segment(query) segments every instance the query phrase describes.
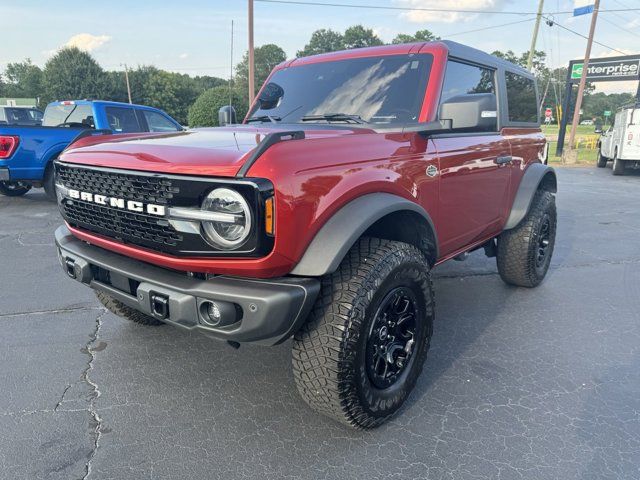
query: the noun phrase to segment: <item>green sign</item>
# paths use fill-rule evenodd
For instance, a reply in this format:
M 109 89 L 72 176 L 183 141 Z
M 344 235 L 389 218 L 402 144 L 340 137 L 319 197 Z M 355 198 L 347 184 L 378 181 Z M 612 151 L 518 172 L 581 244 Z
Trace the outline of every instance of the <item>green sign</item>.
M 604 111 L 604 116 L 607 117 L 611 116 L 611 111 Z
M 580 79 L 582 75 L 583 65 L 583 63 L 577 63 L 572 65 L 571 76 L 572 79 Z

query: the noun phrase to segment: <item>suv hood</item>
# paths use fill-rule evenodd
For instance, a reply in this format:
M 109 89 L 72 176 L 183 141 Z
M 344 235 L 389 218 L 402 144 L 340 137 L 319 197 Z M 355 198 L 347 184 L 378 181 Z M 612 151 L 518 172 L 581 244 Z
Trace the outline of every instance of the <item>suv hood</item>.
M 131 134 L 84 137 L 63 153 L 60 159 L 65 162 L 103 167 L 188 175 L 223 176 L 234 176 L 267 134 L 279 131 L 304 130 L 306 138 L 316 138 L 368 133 L 368 129 L 334 128 L 306 129 L 299 125 L 280 125 L 276 128 L 237 125 L 232 127 L 204 128 L 166 134 Z

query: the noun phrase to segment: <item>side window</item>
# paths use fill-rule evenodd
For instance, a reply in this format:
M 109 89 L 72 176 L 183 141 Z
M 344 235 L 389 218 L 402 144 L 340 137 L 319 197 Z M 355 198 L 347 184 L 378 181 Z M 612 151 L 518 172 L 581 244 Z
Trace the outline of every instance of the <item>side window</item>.
M 505 72 L 507 95 L 508 111 L 509 121 L 517 122 L 538 123 L 538 108 L 534 80 L 512 72 Z
M 1 107 L 0 108 L 0 121 L 6 121 L 5 110 L 5 108 Z
M 173 132 L 178 131 L 178 127 L 176 125 L 163 115 L 157 112 L 146 110 L 141 110 L 148 125 L 150 132 Z
M 496 93 L 495 82 L 495 72 L 490 69 L 449 60 L 447 66 L 440 100 L 440 104 L 452 97 L 463 94 L 492 93 Z
M 106 107 L 105 110 L 110 129 L 115 133 L 133 133 L 142 131 L 137 119 L 133 108 L 119 107 Z

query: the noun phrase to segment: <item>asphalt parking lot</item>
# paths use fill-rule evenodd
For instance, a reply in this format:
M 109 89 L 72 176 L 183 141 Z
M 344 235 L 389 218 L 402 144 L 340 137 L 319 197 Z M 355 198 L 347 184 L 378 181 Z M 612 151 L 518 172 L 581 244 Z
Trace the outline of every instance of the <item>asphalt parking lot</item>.
M 61 219 L 40 189 L 15 199 L 0 196 L 0 479 L 145 479 L 344 478 L 515 479 L 640 479 L 640 174 L 614 178 L 610 167 L 559 169 L 559 232 L 552 268 L 543 286 L 533 290 L 506 287 L 497 276 L 495 262 L 476 252 L 464 263 L 454 262 L 436 269 L 437 325 L 427 366 L 408 405 L 393 421 L 374 431 L 354 431 L 312 413 L 297 395 L 291 374 L 289 343 L 273 348 L 243 346 L 238 349 L 168 327 L 153 328 L 134 325 L 103 311 L 90 290 L 67 279 L 57 263 L 51 234 Z

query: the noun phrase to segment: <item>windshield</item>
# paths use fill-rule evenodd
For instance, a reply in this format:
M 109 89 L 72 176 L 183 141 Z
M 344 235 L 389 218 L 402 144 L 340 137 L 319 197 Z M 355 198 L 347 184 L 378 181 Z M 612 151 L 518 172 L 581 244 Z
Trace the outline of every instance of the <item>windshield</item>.
M 7 122 L 10 124 L 30 124 L 35 122 L 29 114 L 28 109 L 24 108 L 6 108 L 5 111 L 7 118 Z
M 93 127 L 93 114 L 91 105 L 86 104 L 78 105 L 74 103 L 72 104 L 51 104 L 46 107 L 43 119 L 43 126 L 53 126 L 51 127 L 64 126 L 85 127 L 89 128 Z
M 342 122 L 350 120 L 359 120 L 353 123 L 389 124 L 417 122 L 421 108 L 433 58 L 430 54 L 413 54 L 358 58 L 316 63 L 283 69 L 274 73 L 264 90 L 267 98 L 262 93 L 249 117 L 264 122 L 280 121 L 288 123 L 311 122 Z

